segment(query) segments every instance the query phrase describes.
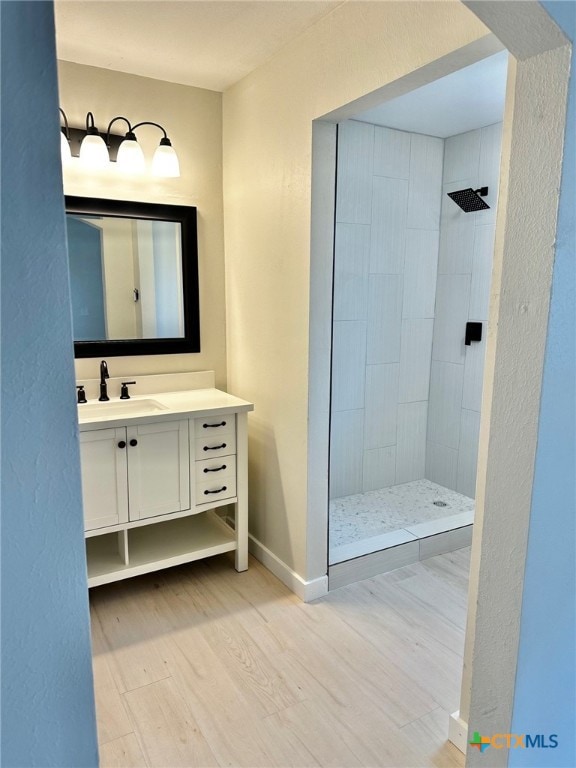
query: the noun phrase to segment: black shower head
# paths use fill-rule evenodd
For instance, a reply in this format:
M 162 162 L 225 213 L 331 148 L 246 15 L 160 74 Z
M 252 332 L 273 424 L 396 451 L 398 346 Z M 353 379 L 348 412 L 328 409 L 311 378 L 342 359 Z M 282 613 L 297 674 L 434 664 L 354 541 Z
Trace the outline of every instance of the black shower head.
M 450 198 L 466 213 L 471 212 L 488 209 L 491 208 L 479 197 L 488 195 L 488 187 L 483 187 L 476 190 L 469 188 L 447 193 Z

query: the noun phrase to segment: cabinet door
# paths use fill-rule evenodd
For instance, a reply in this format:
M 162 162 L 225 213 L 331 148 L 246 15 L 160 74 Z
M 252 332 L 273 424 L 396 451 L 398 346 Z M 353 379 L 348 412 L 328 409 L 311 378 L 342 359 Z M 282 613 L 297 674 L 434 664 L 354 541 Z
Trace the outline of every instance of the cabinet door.
M 138 520 L 190 509 L 190 475 L 189 430 L 188 420 L 146 424 L 127 428 L 129 469 L 129 496 L 130 520 Z
M 85 529 L 90 530 L 128 522 L 128 489 L 127 466 L 126 430 L 122 428 L 97 430 L 80 433 L 81 470 Z

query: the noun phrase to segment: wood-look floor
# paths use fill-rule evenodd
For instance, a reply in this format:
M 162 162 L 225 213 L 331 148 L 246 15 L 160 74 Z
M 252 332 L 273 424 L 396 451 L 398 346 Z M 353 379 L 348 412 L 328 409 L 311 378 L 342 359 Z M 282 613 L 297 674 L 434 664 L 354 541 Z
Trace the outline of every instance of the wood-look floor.
M 101 766 L 167 768 L 205 766 L 243 766 L 247 768 L 377 766 L 398 768 L 463 767 L 464 758 L 446 739 L 448 714 L 458 708 L 466 608 L 469 550 L 465 548 L 336 590 L 312 604 L 303 604 L 253 558 L 246 573 L 236 574 L 227 555 L 91 590 L 95 682 Z

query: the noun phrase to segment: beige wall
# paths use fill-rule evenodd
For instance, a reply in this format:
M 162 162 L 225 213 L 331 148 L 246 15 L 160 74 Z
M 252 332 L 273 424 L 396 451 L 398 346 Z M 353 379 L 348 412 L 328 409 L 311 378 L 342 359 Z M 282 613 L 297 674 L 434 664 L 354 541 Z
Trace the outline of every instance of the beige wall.
M 459 2 L 346 3 L 224 94 L 224 168 L 229 390 L 256 403 L 256 409 L 250 420 L 250 506 L 252 534 L 299 575 L 307 579 L 307 484 L 315 480 L 307 474 L 309 297 L 312 121 L 487 35 L 487 29 Z M 311 509 L 311 515 L 325 512 Z
M 152 120 L 164 126 L 179 156 L 182 177 L 175 179 L 155 179 L 149 175 L 138 178 L 123 176 L 114 169 L 97 172 L 80 171 L 75 162 L 64 173 L 65 194 L 84 196 L 197 206 L 200 281 L 201 333 L 201 352 L 196 354 L 115 358 L 108 361 L 112 376 L 215 369 L 217 386 L 226 388 L 226 360 L 222 180 L 222 125 L 220 93 L 97 68 L 59 61 L 60 103 L 73 127 L 83 127 L 87 111 L 93 111 L 98 129 L 105 130 L 112 117 L 123 115 L 133 122 Z M 162 135 L 158 129 L 144 127 L 137 134 L 147 157 L 151 157 Z M 97 375 L 97 364 L 93 359 L 76 360 L 77 378 L 89 378 Z M 115 125 L 121 133 L 123 122 Z

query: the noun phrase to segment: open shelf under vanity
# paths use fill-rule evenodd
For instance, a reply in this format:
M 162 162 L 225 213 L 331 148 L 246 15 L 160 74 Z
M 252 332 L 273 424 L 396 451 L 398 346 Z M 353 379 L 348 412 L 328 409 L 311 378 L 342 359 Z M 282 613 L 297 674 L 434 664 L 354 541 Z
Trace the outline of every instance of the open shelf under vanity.
M 88 582 L 91 587 L 204 558 L 236 549 L 235 531 L 213 510 L 194 515 L 144 526 L 131 528 L 91 537 L 86 539 L 88 570 Z

